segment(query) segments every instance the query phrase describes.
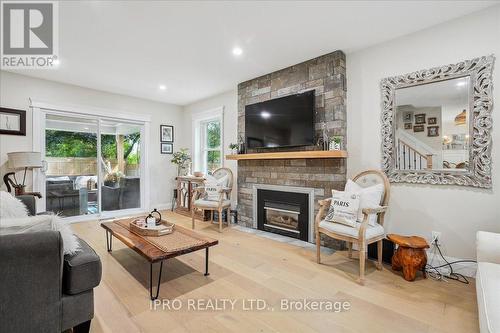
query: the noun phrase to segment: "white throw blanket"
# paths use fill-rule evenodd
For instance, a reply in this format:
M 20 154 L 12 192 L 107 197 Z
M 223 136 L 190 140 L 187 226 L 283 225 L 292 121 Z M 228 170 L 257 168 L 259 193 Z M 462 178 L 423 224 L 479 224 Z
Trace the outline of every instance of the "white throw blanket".
M 77 238 L 73 233 L 69 224 L 65 222 L 58 216 L 53 214 L 47 215 L 28 216 L 27 210 L 23 203 L 7 192 L 0 191 L 0 235 L 4 235 L 40 231 L 52 230 L 60 232 L 63 242 L 64 254 L 74 254 L 80 250 L 80 245 Z

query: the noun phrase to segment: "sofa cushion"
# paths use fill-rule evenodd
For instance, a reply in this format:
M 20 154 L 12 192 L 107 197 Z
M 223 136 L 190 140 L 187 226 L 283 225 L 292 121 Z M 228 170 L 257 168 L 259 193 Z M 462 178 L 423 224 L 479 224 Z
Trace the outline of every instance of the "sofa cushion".
M 489 333 L 500 332 L 500 289 L 498 286 L 498 281 L 500 281 L 500 265 L 486 262 L 479 262 L 476 275 L 476 284 L 477 298 L 479 314 L 480 333 Z
M 219 202 L 217 201 L 213 201 L 202 199 L 197 199 L 199 200 L 195 200 L 194 205 L 197 207 L 217 208 L 218 208 L 219 204 Z M 231 205 L 231 201 L 226 199 L 227 200 L 223 200 L 222 207 L 226 207 Z
M 345 225 L 331 222 L 323 220 L 319 223 L 319 227 L 331 232 L 349 237 L 358 238 L 359 234 L 359 228 L 361 224 L 358 222 L 356 227 L 352 227 Z M 384 228 L 377 223 L 375 226 L 368 225 L 365 231 L 366 239 L 370 239 L 384 234 Z
M 64 259 L 63 278 L 63 292 L 66 294 L 74 295 L 91 289 L 99 285 L 101 278 L 102 270 L 100 258 L 92 248 L 83 240 L 79 239 L 79 242 L 82 250 L 73 255 L 65 255 Z

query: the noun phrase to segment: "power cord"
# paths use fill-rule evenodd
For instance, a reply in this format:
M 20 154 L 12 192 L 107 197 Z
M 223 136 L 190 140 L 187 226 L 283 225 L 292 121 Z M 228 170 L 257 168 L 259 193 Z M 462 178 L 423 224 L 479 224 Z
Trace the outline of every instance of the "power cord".
M 445 277 L 446 278 L 460 282 L 465 284 L 469 284 L 469 280 L 463 275 L 454 271 L 452 265 L 454 264 L 467 262 L 472 263 L 476 263 L 476 260 L 459 260 L 450 262 L 444 257 L 437 239 L 435 239 L 432 244 L 433 246 L 433 250 L 432 254 L 434 259 L 436 255 L 436 250 L 438 251 L 439 255 L 443 260 L 446 263 L 438 266 L 434 266 L 430 264 L 426 264 L 426 272 L 433 278 L 437 280 L 441 280 L 445 281 Z M 442 273 L 438 268 L 449 267 L 450 272 L 446 275 Z

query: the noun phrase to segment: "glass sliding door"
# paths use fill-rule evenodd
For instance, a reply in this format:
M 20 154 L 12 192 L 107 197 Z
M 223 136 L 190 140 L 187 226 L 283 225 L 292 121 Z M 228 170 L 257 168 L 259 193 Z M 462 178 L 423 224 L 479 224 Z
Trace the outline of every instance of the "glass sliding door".
M 106 120 L 102 120 L 100 129 L 101 145 L 101 190 L 102 195 L 101 206 L 101 211 L 112 211 L 136 208 L 141 208 L 141 134 L 142 126 L 137 124 Z
M 121 121 L 95 115 L 83 115 L 53 111 L 45 111 L 43 115 L 44 129 L 41 133 L 41 151 L 44 152 L 45 170 L 40 175 L 38 183 L 44 199 L 45 206 L 41 205 L 45 211 L 57 213 L 64 217 L 81 217 L 95 214 L 100 217 L 116 216 L 133 212 L 131 210 L 140 210 L 145 204 L 142 176 L 146 173 L 141 154 L 145 144 L 143 140 L 146 129 L 145 123 Z
M 98 170 L 97 161 L 99 141 L 98 136 L 98 121 L 94 119 L 47 114 L 45 121 L 45 159 L 46 163 L 45 180 L 45 206 L 46 211 L 56 212 L 65 217 L 93 214 L 99 213 L 98 200 Z

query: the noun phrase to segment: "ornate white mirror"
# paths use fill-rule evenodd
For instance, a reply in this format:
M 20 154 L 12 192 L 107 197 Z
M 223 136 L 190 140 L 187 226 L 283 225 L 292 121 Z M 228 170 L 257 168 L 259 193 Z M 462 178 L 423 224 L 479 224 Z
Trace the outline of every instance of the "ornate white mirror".
M 494 57 L 488 56 L 459 63 L 384 79 L 381 84 L 383 102 L 382 127 L 382 150 L 383 155 L 382 166 L 391 181 L 398 182 L 441 184 L 452 184 L 491 188 L 491 146 L 492 72 Z

